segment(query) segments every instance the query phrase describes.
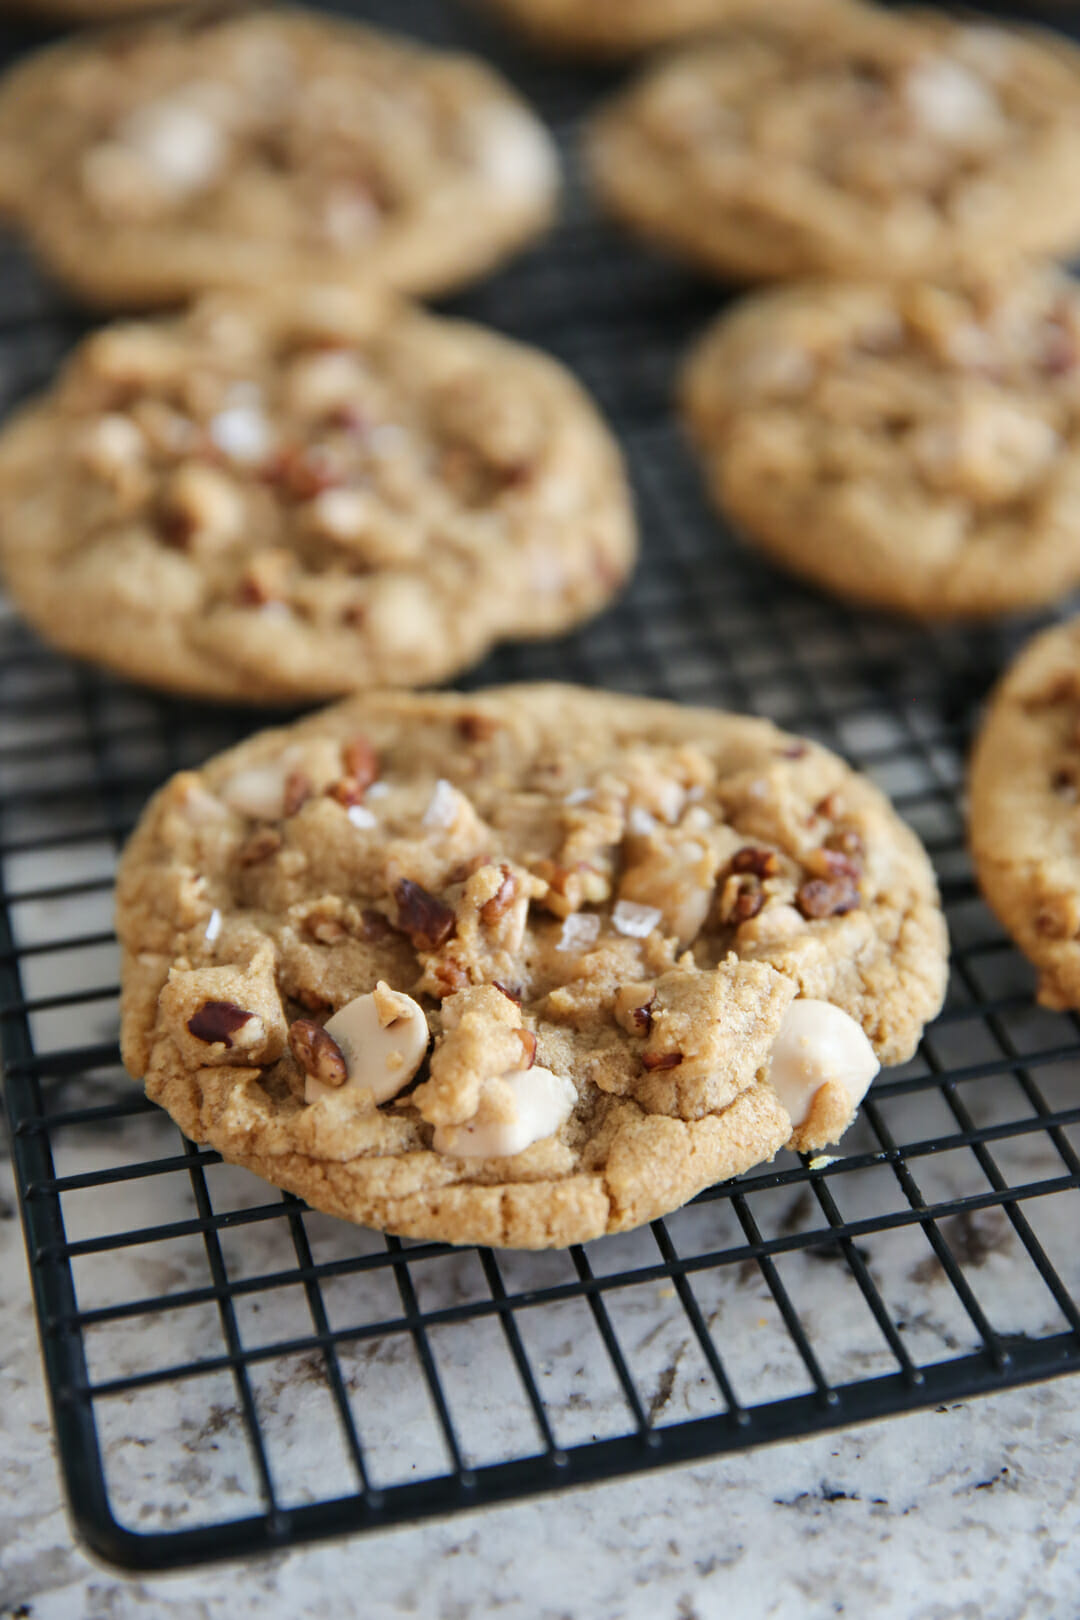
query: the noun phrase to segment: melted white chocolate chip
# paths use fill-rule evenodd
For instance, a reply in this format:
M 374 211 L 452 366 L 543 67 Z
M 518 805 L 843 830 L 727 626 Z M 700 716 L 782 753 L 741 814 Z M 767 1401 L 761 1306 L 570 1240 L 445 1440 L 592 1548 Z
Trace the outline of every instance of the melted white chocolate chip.
M 815 1096 L 826 1082 L 841 1085 L 853 1109 L 858 1105 L 881 1066 L 862 1027 L 841 1009 L 826 1001 L 799 997 L 788 1008 L 772 1048 L 765 1072 L 766 1080 L 790 1116 L 794 1128 L 806 1122 Z
M 534 1143 L 554 1134 L 569 1117 L 577 1100 L 577 1090 L 570 1080 L 536 1065 L 530 1069 L 514 1071 L 500 1077 L 500 1083 L 509 1093 L 514 1108 L 510 1118 L 477 1117 L 462 1124 L 440 1126 L 434 1131 L 433 1146 L 436 1152 L 460 1158 L 503 1158 L 518 1154 Z
M 416 1075 L 429 1044 L 429 1031 L 424 1012 L 415 1000 L 380 981 L 374 992 L 354 998 L 328 1020 L 324 1030 L 335 1041 L 346 1062 L 347 1076 L 344 1087 L 331 1087 L 309 1075 L 305 1082 L 305 1099 L 309 1104 L 352 1087 L 370 1090 L 377 1105 L 395 1096 Z

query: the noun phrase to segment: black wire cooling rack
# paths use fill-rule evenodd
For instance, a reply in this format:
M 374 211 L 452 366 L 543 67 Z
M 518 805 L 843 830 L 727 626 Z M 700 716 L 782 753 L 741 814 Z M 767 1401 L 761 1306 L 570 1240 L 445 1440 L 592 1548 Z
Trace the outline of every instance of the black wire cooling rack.
M 758 1445 L 1060 1374 L 1080 1366 L 1079 1024 L 1033 1005 L 1031 974 L 976 898 L 963 845 L 959 797 L 963 755 L 976 704 L 1023 630 L 921 631 L 849 611 L 790 583 L 735 546 L 709 513 L 668 404 L 676 359 L 719 301 L 715 290 L 623 242 L 594 219 L 572 180 L 565 222 L 552 240 L 457 307 L 560 354 L 593 390 L 621 437 L 634 476 L 644 539 L 643 563 L 627 595 L 610 613 L 566 641 L 500 652 L 471 682 L 553 677 L 766 714 L 839 750 L 878 781 L 923 837 L 938 867 L 955 949 L 949 1004 L 910 1065 L 880 1077 L 837 1158 L 804 1163 L 789 1154 L 636 1233 L 537 1256 L 405 1242 L 334 1222 L 186 1142 L 119 1069 L 111 885 L 116 853 L 149 792 L 167 773 L 245 734 L 260 718 L 161 699 L 55 657 L 11 617 L 0 620 L 0 993 L 7 1111 L 61 1465 L 78 1530 L 98 1553 L 126 1567 L 159 1568 L 382 1526 Z M 606 78 L 535 62 L 475 17 L 422 2 L 390 1 L 367 14 L 494 55 L 552 121 L 572 155 L 577 122 Z M 4 405 L 43 382 L 80 325 L 8 244 L 1 257 L 0 385 Z

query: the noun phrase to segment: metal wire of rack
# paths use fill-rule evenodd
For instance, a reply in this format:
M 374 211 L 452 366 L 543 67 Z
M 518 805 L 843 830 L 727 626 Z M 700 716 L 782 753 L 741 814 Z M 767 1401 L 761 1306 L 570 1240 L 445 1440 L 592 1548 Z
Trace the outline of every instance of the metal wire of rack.
M 1023 629 L 919 630 L 850 611 L 787 582 L 733 542 L 709 511 L 669 406 L 672 371 L 684 345 L 717 305 L 717 292 L 626 244 L 596 221 L 576 185 L 555 238 L 456 307 L 561 355 L 594 392 L 622 439 L 634 478 L 644 538 L 644 560 L 628 594 L 604 618 L 564 641 L 498 652 L 467 683 L 553 677 L 762 713 L 833 746 L 876 779 L 923 837 L 939 870 L 955 950 L 948 1006 L 910 1065 L 880 1077 L 837 1158 L 811 1166 L 787 1155 L 638 1232 L 558 1253 L 522 1255 L 401 1241 L 328 1220 L 187 1142 L 118 1067 L 111 887 L 116 854 L 148 792 L 169 772 L 243 735 L 263 718 L 159 698 L 55 657 L 12 617 L 0 620 L 0 1003 L 6 1107 L 61 1465 L 79 1532 L 100 1555 L 129 1568 L 164 1568 L 441 1514 L 827 1429 L 1057 1375 L 1080 1367 L 1080 1106 L 1076 1091 L 1080 1024 L 1033 1005 L 1031 974 L 976 898 L 964 849 L 958 791 L 974 707 Z M 43 381 L 80 327 L 8 243 L 1 258 L 0 388 L 4 405 Z M 424 0 L 387 4 L 380 17 L 444 42 L 488 48 L 556 125 L 566 148 L 604 77 L 534 63 L 479 22 Z

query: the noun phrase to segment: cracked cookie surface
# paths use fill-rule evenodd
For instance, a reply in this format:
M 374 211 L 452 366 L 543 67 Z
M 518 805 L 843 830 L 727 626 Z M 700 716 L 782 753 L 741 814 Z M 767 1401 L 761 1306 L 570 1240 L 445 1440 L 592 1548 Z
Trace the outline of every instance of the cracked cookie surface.
M 560 1245 L 637 1225 L 791 1145 L 809 1149 L 838 1138 L 855 1111 L 825 1058 L 797 1122 L 790 1092 L 768 1082 L 770 1055 L 791 1006 L 821 1007 L 866 1049 L 871 1065 L 904 1061 L 943 998 L 947 939 L 924 850 L 876 789 L 828 752 L 752 719 L 560 686 L 521 686 L 473 694 L 367 694 L 280 731 L 267 732 L 167 784 L 150 804 L 124 855 L 118 886 L 124 1062 L 188 1135 L 334 1214 L 403 1234 L 526 1247 Z M 797 1085 L 808 1039 L 801 1027 L 788 1040 Z M 422 1060 L 409 1032 L 425 1020 L 433 1045 Z
M 810 283 L 751 296 L 713 324 L 691 352 L 682 379 L 682 407 L 717 504 L 753 543 L 793 571 L 850 599 L 931 619 L 1004 613 L 1055 599 L 1080 581 L 1080 286 L 1056 269 L 1029 269 L 996 281 L 969 281 L 966 285 Z
M 628 225 L 717 275 L 749 280 L 822 274 L 888 279 L 992 267 L 1019 254 L 1065 254 L 1080 245 L 1080 196 L 1070 180 L 1080 159 L 1080 52 L 1057 36 L 952 21 L 943 15 L 838 5 L 804 23 L 781 14 L 780 25 L 734 28 L 668 59 L 614 99 L 592 126 L 591 169 L 602 201 Z
M 23 230 L 46 266 L 81 297 L 104 306 L 176 303 L 206 288 L 261 288 L 318 279 L 370 282 L 421 295 L 445 291 L 483 274 L 547 226 L 554 210 L 559 177 L 554 147 L 539 121 L 493 70 L 476 60 L 442 53 L 330 17 L 282 8 L 223 17 L 200 13 L 116 25 L 100 35 L 69 40 L 24 59 L 0 84 L 0 208 Z
M 991 907 L 1039 973 L 1039 1000 L 1053 1008 L 1080 1007 L 1080 637 L 1080 621 L 1074 620 L 1041 633 L 1025 647 L 993 691 L 972 755 L 969 780 L 970 839 L 978 884 Z
M 546 356 L 481 329 L 399 307 L 376 295 L 318 288 L 276 299 L 206 298 L 187 315 L 105 327 L 80 345 L 50 392 L 25 408 L 0 434 L 0 566 L 20 610 L 55 644 L 152 684 L 213 697 L 263 701 L 328 697 L 368 685 L 413 685 L 443 678 L 475 661 L 497 640 L 554 634 L 600 610 L 629 572 L 635 552 L 634 522 L 618 450 L 591 403 L 567 371 Z

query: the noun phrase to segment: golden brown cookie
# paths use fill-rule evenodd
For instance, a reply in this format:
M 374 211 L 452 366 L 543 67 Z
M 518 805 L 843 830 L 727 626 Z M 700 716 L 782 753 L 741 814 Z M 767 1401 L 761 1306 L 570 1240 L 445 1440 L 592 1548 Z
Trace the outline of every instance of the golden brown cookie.
M 682 407 L 718 505 L 753 543 L 793 571 L 852 600 L 928 618 L 997 614 L 1052 600 L 1080 582 L 1080 288 L 1057 270 L 1035 269 L 960 289 L 923 282 L 896 288 L 884 284 L 808 283 L 754 295 L 718 319 L 690 354 L 682 380 Z
M 118 889 L 124 1062 L 189 1135 L 333 1214 L 407 1235 L 528 1247 L 560 1245 L 635 1226 L 790 1145 L 809 1150 L 841 1135 L 878 1065 L 906 1060 L 943 997 L 947 938 L 925 852 L 877 789 L 827 752 L 754 719 L 553 685 L 510 687 L 473 695 L 371 694 L 249 741 L 167 784 L 149 805 L 123 857 Z
M 591 403 L 569 374 L 550 358 L 481 329 L 405 309 L 378 295 L 314 288 L 276 298 L 209 297 L 186 315 L 107 326 L 83 342 L 51 390 L 0 433 L 0 566 L 19 609 L 56 645 L 150 684 L 209 696 L 260 701 L 329 697 L 369 685 L 417 684 L 445 677 L 475 661 L 497 640 L 554 634 L 600 610 L 627 575 L 635 552 L 634 523 L 618 450 Z
M 987 901 L 1039 973 L 1039 1001 L 1054 1008 L 1080 1007 L 1080 638 L 1080 620 L 1075 619 L 1042 632 L 1029 643 L 1003 677 L 990 699 L 972 756 L 969 785 L 970 840 L 978 883 Z
M 209 287 L 258 288 L 319 279 L 368 280 L 420 295 L 444 291 L 483 274 L 546 227 L 554 210 L 558 180 L 555 148 L 538 120 L 493 71 L 475 59 L 444 54 L 328 16 L 283 8 L 233 14 L 183 13 L 72 39 L 27 57 L 0 83 L 0 208 L 23 230 L 47 267 L 83 299 L 105 306 L 175 303 Z
M 897 278 L 998 265 L 1020 253 L 1065 254 L 1080 246 L 1080 192 L 1073 182 L 1080 160 L 1080 52 L 1056 35 L 955 21 L 944 15 L 836 5 L 803 23 L 782 14 L 783 26 L 736 27 L 667 59 L 614 99 L 594 123 L 588 150 L 600 200 L 633 229 L 722 276 L 743 279 L 782 278 L 816 274 Z

